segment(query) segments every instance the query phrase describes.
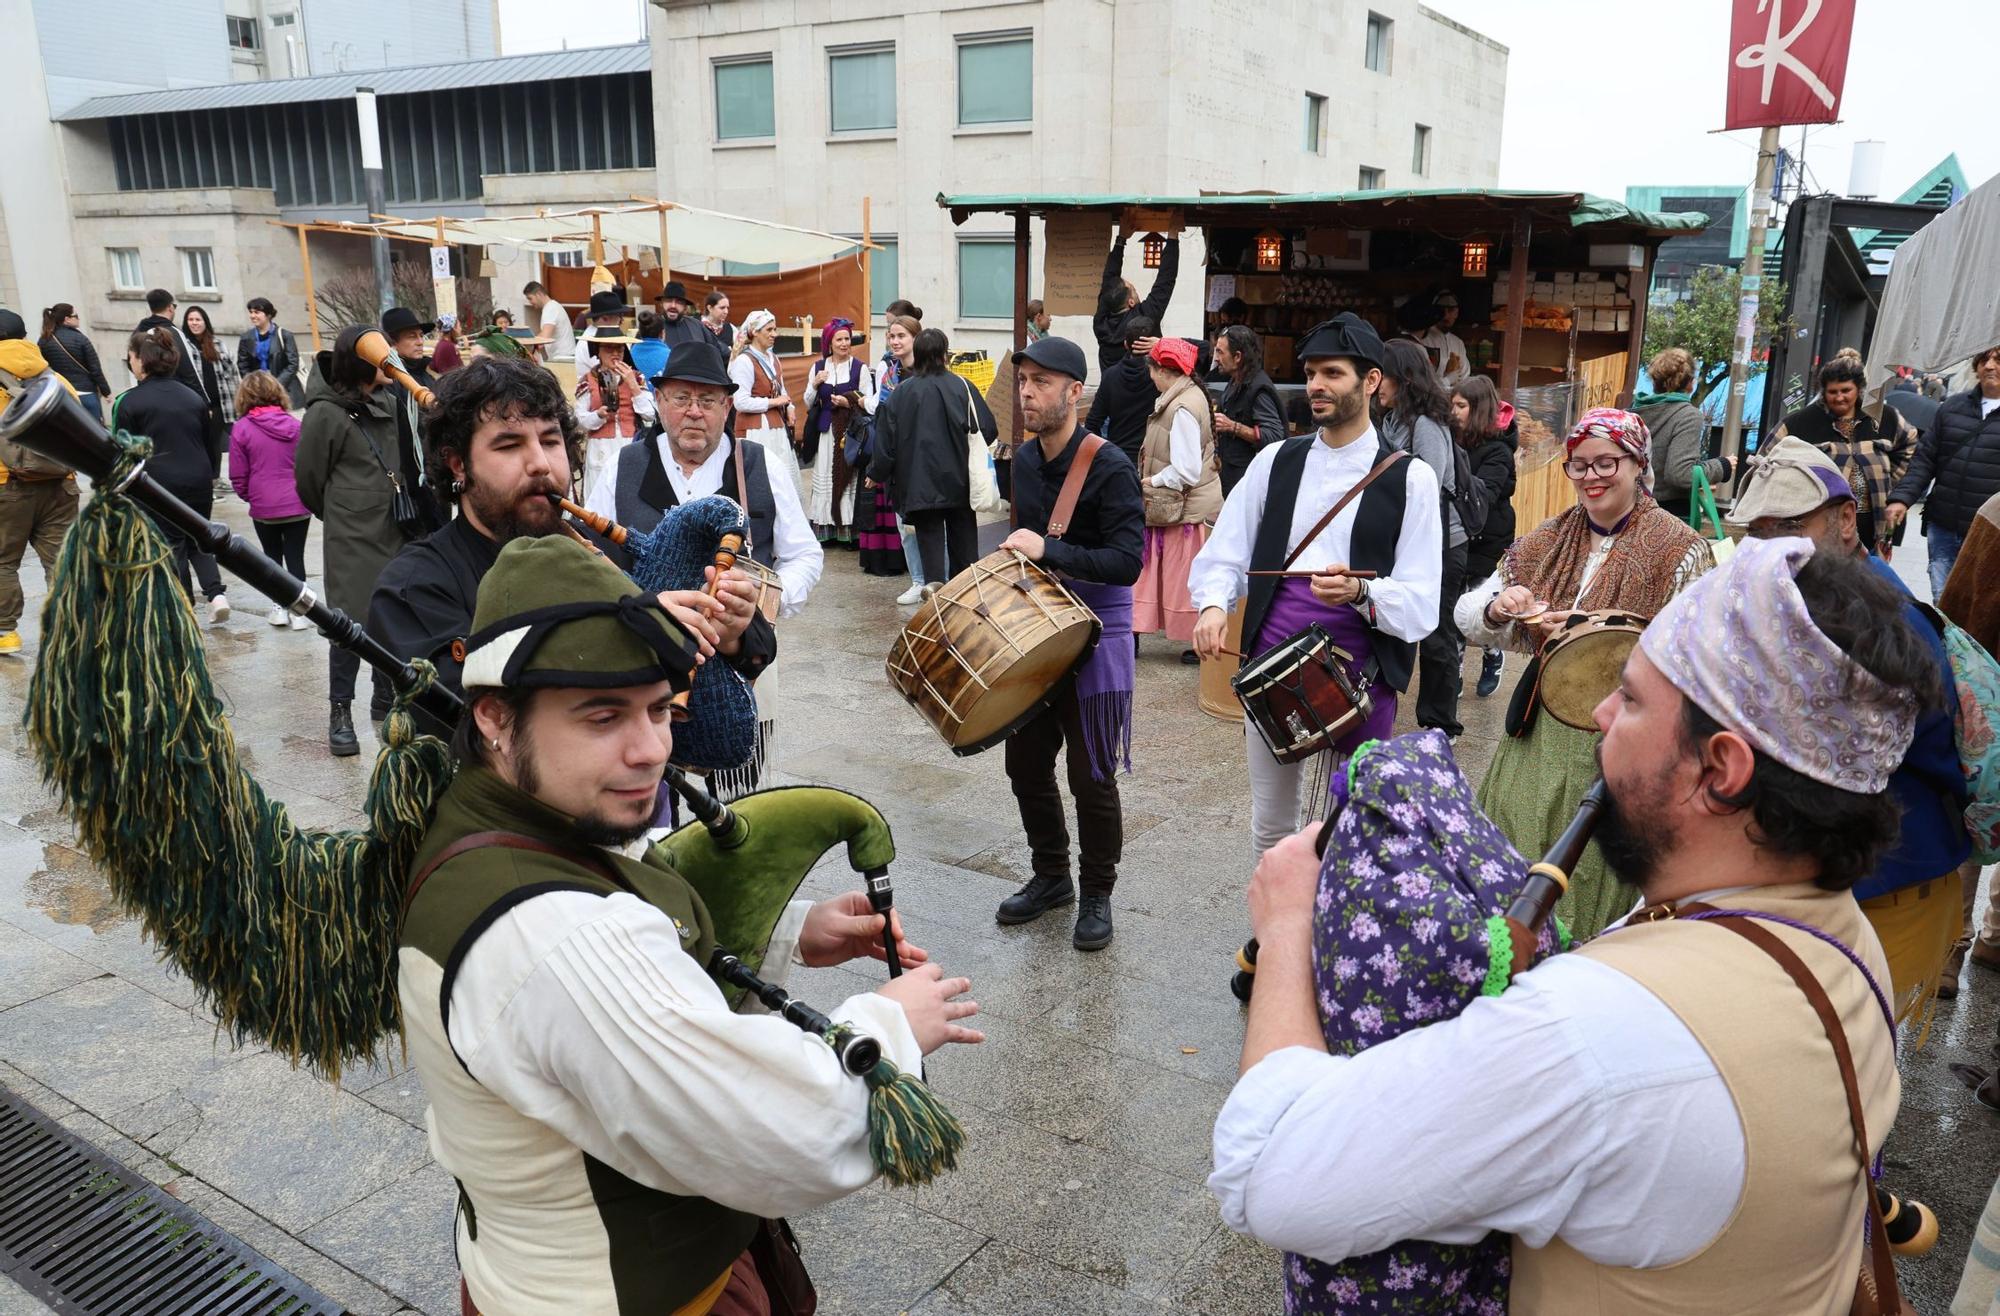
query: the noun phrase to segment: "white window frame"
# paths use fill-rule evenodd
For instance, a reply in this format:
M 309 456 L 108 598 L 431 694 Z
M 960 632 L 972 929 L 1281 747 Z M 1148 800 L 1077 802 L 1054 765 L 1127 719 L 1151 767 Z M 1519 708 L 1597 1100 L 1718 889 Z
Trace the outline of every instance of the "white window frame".
M 1305 94 L 1306 125 L 1304 150 L 1309 154 L 1324 156 L 1326 152 L 1327 128 L 1329 101 L 1327 96 L 1309 91 Z
M 1434 133 L 1431 126 L 1419 123 L 1414 125 L 1412 170 L 1415 177 L 1428 178 L 1431 173 Z
M 232 52 L 239 52 L 247 55 L 261 53 L 264 45 L 261 28 L 255 16 L 225 15 L 225 28 L 228 45 Z M 235 24 L 247 25 L 244 29 L 252 39 L 252 44 L 246 46 L 237 44 L 235 37 Z
M 893 135 L 898 129 L 900 117 L 900 67 L 895 41 L 886 41 L 831 47 L 826 50 L 828 131 L 830 135 L 839 136 Z M 834 69 L 837 61 L 846 58 L 887 54 L 892 58 L 890 120 L 886 125 L 843 127 L 837 123 L 837 103 L 835 97 Z
M 182 290 L 193 293 L 220 293 L 216 279 L 213 247 L 182 247 L 176 249 L 180 259 Z M 202 273 L 204 265 L 207 278 L 205 282 L 196 277 Z
M 1364 68 L 1369 71 L 1389 75 L 1393 69 L 1394 19 L 1371 11 L 1367 15 L 1364 39 Z M 1379 41 L 1372 39 L 1379 30 Z
M 1377 167 L 1360 165 L 1357 177 L 1357 188 L 1362 191 L 1383 190 L 1387 184 L 1386 171 Z M 1368 181 L 1372 174 L 1374 181 Z
M 966 307 L 964 293 L 964 251 L 969 246 L 996 247 L 1007 249 L 1011 257 L 1014 250 L 1015 239 L 1011 235 L 995 234 L 967 234 L 958 236 L 955 249 L 956 261 L 954 288 L 958 321 L 977 321 L 991 323 L 1011 322 L 1013 316 L 1011 291 L 1008 297 L 1008 309 L 998 316 L 975 313 Z
M 114 247 L 106 249 L 110 262 L 113 287 L 119 291 L 145 291 L 147 287 L 144 274 L 143 260 L 139 248 Z M 131 276 L 128 280 L 124 275 L 126 257 L 129 257 Z
M 765 51 L 732 56 L 718 56 L 710 61 L 711 102 L 715 140 L 720 145 L 767 144 L 775 141 L 777 120 L 776 109 L 777 84 L 774 52 Z M 772 85 L 771 106 L 772 130 L 767 134 L 746 134 L 726 135 L 723 130 L 719 77 L 720 71 L 726 67 L 736 67 L 761 64 L 770 68 Z
M 954 41 L 954 125 L 961 130 L 1016 130 L 1034 123 L 1034 63 L 1035 33 L 1031 28 L 1000 31 L 956 34 Z M 963 52 L 969 47 L 1006 44 L 1025 43 L 1030 53 L 1026 113 L 1019 119 L 985 119 L 967 122 L 963 117 Z

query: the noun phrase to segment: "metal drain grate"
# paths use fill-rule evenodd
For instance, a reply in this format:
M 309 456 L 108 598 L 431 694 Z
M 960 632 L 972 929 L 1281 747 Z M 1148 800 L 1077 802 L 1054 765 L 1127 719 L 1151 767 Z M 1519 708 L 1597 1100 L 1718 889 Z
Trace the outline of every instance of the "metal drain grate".
M 212 1225 L 207 1220 L 0 1087 L 0 1272 L 57 1310 L 88 1316 L 338 1316 L 344 1309 Z

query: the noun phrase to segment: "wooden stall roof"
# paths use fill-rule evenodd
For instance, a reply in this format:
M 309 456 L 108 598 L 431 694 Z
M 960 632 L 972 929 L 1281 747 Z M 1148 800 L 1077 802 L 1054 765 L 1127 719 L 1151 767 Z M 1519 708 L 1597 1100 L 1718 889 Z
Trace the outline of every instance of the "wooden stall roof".
M 1583 193 L 1473 189 L 1375 190 L 1351 192 L 1203 194 L 1188 196 L 1057 194 L 938 195 L 937 202 L 959 224 L 974 213 L 1026 213 L 1043 216 L 1053 212 L 1126 209 L 1177 209 L 1190 227 L 1313 226 L 1379 230 L 1397 228 L 1428 229 L 1450 236 L 1492 232 L 1499 236 L 1514 218 L 1524 215 L 1539 228 L 1560 223 L 1605 234 L 1662 239 L 1702 231 L 1709 217 L 1695 212 L 1656 212 L 1636 210 L 1621 203 Z

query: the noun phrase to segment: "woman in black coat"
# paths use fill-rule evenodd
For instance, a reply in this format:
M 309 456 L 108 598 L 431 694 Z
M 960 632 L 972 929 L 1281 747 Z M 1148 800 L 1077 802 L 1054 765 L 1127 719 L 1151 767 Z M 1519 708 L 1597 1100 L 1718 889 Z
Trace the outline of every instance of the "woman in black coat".
M 128 365 L 140 383 L 117 397 L 112 406 L 113 427 L 151 439 L 153 451 L 145 470 L 167 490 L 207 519 L 213 508 L 213 473 L 209 444 L 209 401 L 175 378 L 180 360 L 180 337 L 168 326 L 134 331 L 128 345 Z M 172 547 L 177 574 L 191 601 L 206 600 L 211 623 L 225 621 L 231 612 L 215 558 L 199 549 L 188 536 L 167 523 L 155 522 Z M 189 563 L 200 586 L 199 596 L 190 588 Z
M 73 304 L 59 302 L 43 311 L 41 333 L 38 346 L 51 369 L 71 384 L 84 408 L 101 421 L 103 417 L 102 403 L 110 399 L 112 391 L 103 373 L 95 347 L 80 328 L 80 318 Z
M 970 505 L 968 434 L 975 420 L 982 434 L 994 436 L 998 427 L 985 401 L 968 382 L 947 370 L 948 339 L 942 331 L 928 327 L 914 338 L 913 376 L 903 380 L 876 417 L 875 456 L 870 465 L 876 479 L 887 477 L 894 507 L 913 527 L 928 587 L 935 588 L 972 564 L 977 555 L 977 521 Z
M 1512 502 L 1517 473 L 1518 427 L 1511 404 L 1501 401 L 1492 382 L 1482 375 L 1473 375 L 1458 383 L 1450 400 L 1454 438 L 1465 449 L 1473 476 L 1486 488 L 1488 513 L 1481 531 L 1468 542 L 1465 578 L 1469 589 L 1491 577 L 1515 536 L 1515 514 Z M 1504 652 L 1487 648 L 1475 692 L 1482 699 L 1496 690 L 1504 667 Z

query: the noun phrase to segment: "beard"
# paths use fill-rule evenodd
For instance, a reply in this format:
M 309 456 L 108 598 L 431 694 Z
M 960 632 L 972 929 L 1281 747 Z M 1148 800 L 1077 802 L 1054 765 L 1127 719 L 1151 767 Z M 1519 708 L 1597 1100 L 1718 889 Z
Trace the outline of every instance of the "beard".
M 1322 418 L 1315 409 L 1314 421 L 1321 429 L 1332 429 L 1351 423 L 1360 415 L 1366 404 L 1364 396 L 1357 390 L 1350 393 L 1333 393 L 1329 399 L 1332 409 L 1330 414 Z
M 1678 836 L 1662 821 L 1665 811 L 1661 806 L 1664 780 L 1649 783 L 1655 789 L 1626 791 L 1623 798 L 1606 783 L 1605 803 L 1594 837 L 1609 868 L 1622 880 L 1645 891 L 1663 863 L 1678 847 Z
M 646 835 L 654 825 L 656 814 L 650 811 L 633 823 L 618 823 L 595 811 L 573 816 L 570 829 L 578 839 L 587 844 L 612 848 L 626 846 Z M 534 748 L 524 721 L 517 724 L 510 762 L 516 786 L 524 793 L 538 798 L 543 777 L 537 765 Z
M 1066 398 L 1057 404 L 1057 408 L 1046 411 L 1036 411 L 1023 406 L 1023 429 L 1038 436 L 1050 434 L 1066 435 L 1074 429 L 1074 406 L 1068 403 Z
M 526 489 L 510 492 L 494 489 L 479 481 L 468 464 L 460 497 L 461 504 L 472 511 L 501 546 L 523 537 L 537 537 L 556 532 L 560 525 L 560 512 L 550 497 L 563 493 L 553 481 L 546 479 L 535 481 Z

